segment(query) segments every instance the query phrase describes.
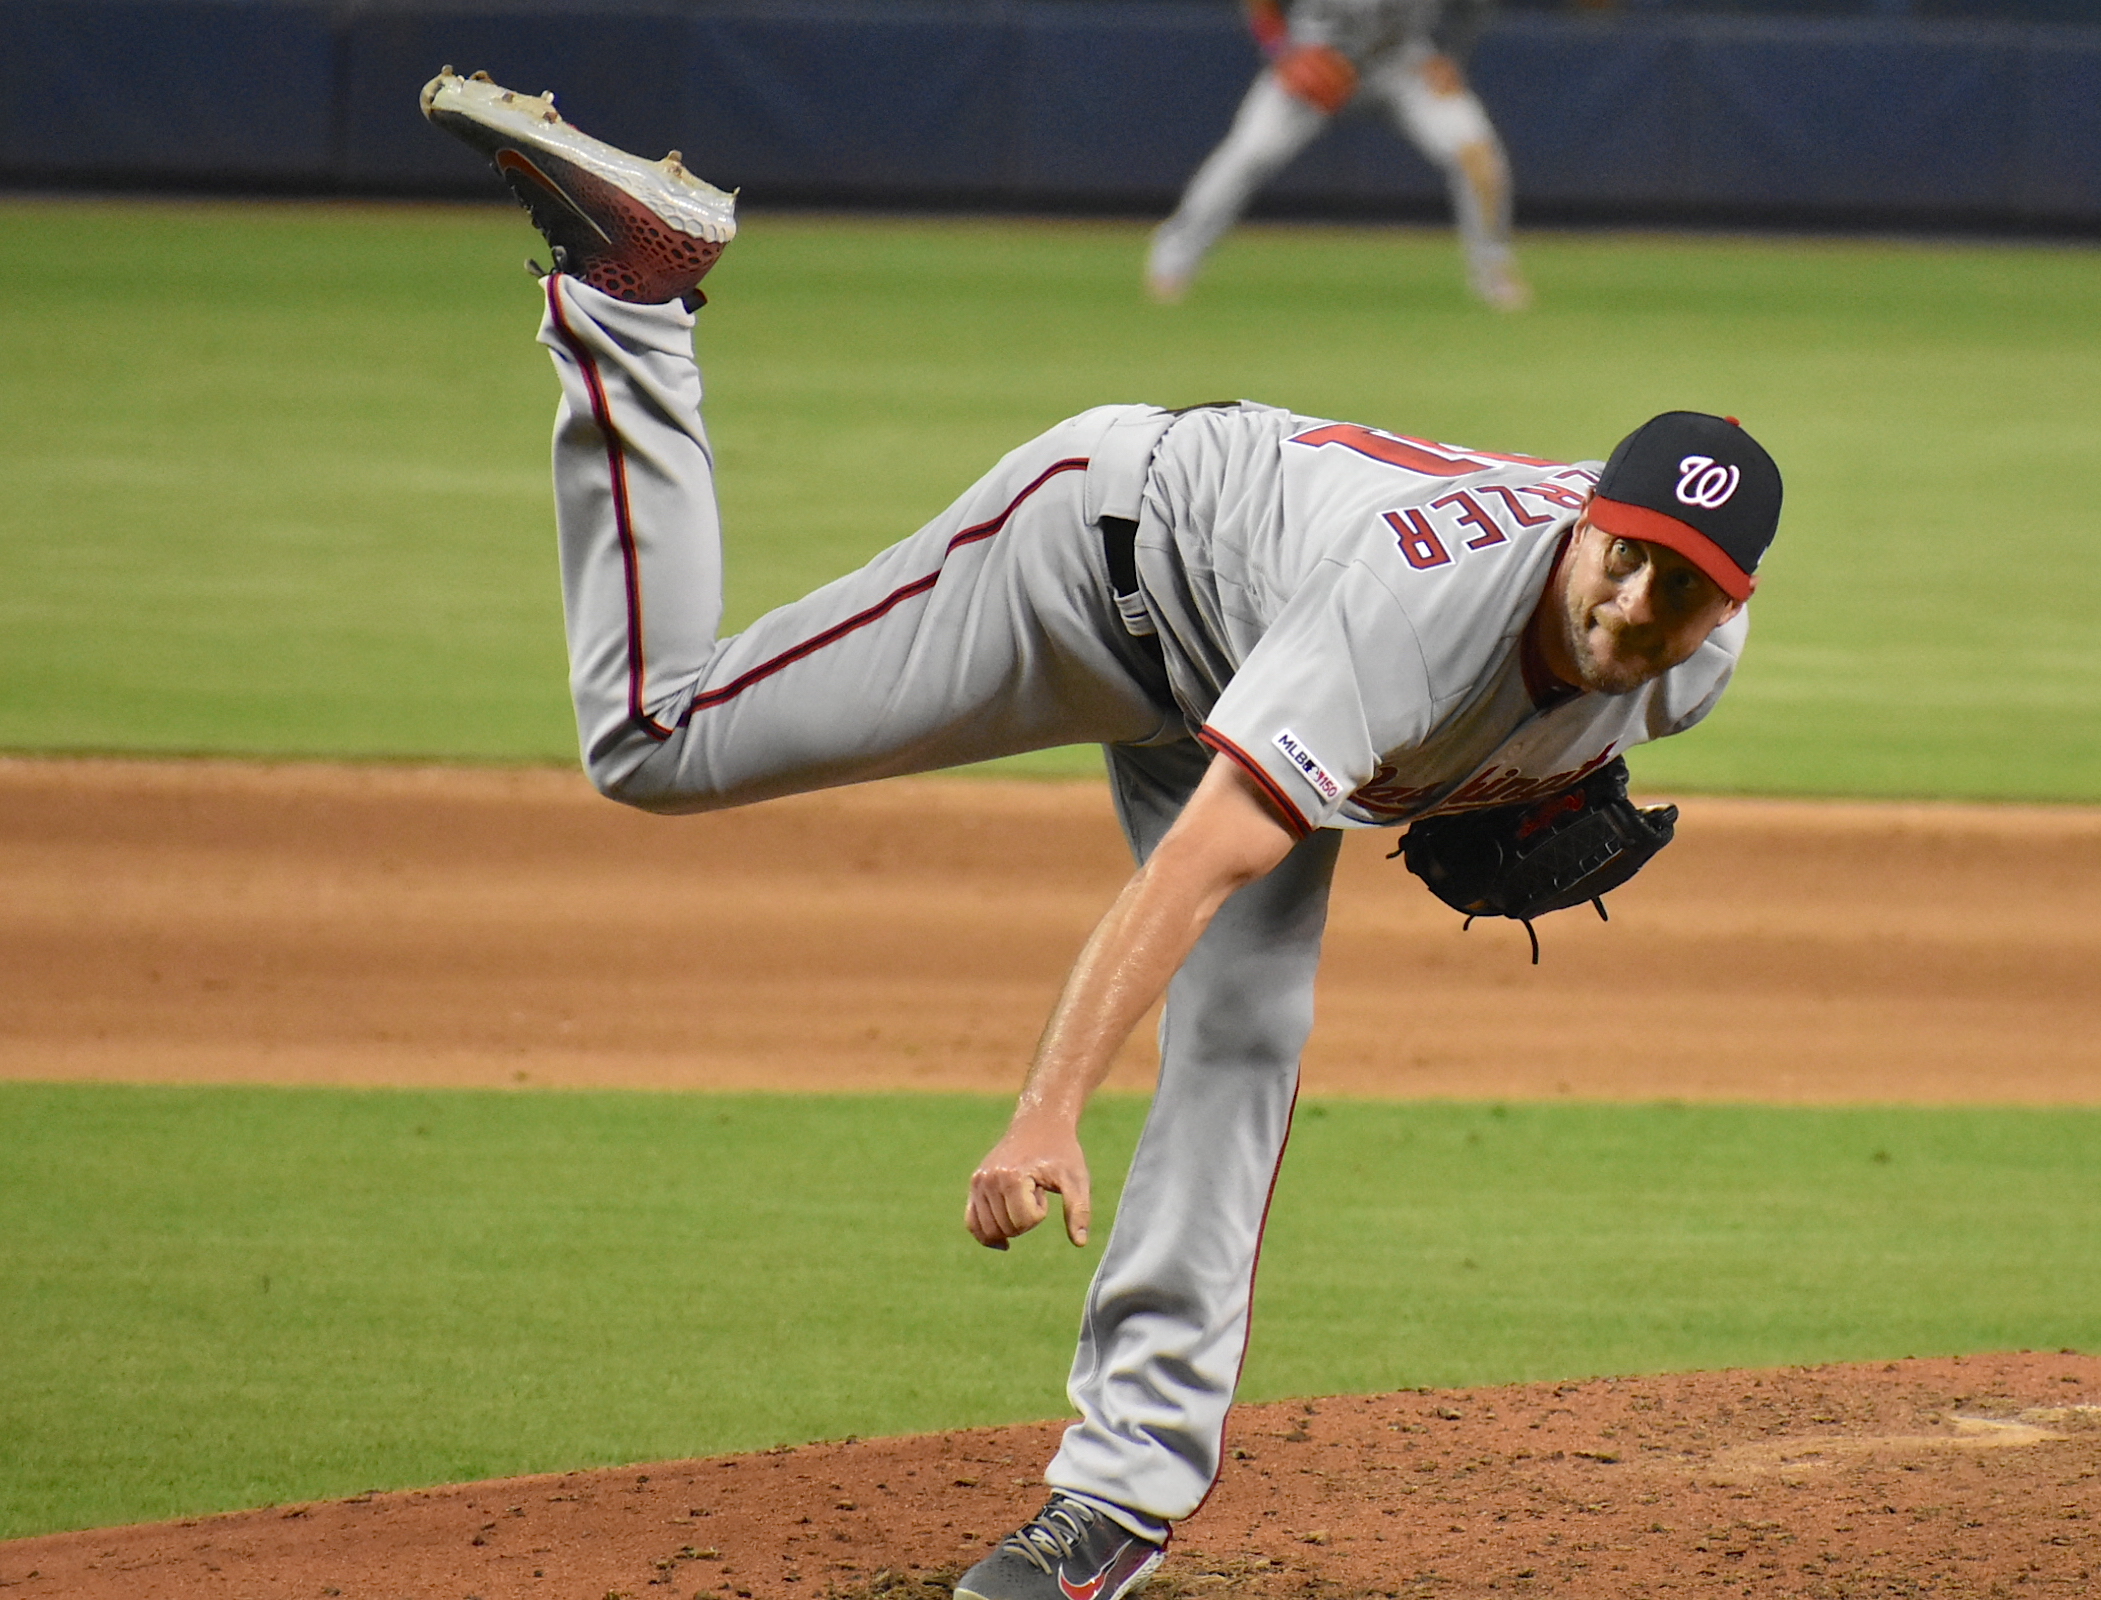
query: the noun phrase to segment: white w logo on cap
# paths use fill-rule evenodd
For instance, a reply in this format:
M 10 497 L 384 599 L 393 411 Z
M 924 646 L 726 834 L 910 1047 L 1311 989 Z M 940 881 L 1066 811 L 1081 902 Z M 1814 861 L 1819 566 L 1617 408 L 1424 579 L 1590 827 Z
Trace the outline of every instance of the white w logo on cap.
M 1680 479 L 1674 495 L 1681 503 L 1713 509 L 1725 505 L 1740 484 L 1740 472 L 1737 467 L 1717 464 L 1713 458 L 1701 455 L 1689 455 L 1680 461 Z

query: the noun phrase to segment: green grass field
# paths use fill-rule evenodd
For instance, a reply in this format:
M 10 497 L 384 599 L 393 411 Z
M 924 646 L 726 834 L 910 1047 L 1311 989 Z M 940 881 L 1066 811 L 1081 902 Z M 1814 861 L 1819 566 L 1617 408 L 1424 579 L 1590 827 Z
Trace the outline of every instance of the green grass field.
M 1003 1257 L 977 1248 L 960 1229 L 961 1179 L 1006 1115 L 992 1099 L 142 1089 L 0 1086 L 0 1371 L 0 1536 L 483 1476 L 1058 1415 L 1080 1289 L 1096 1257 L 1040 1230 Z M 1304 1107 L 1273 1214 L 1246 1392 L 1254 1397 L 2027 1346 L 2101 1345 L 2101 1113 L 1315 1103 Z M 1110 1096 L 1089 1116 L 1092 1156 L 1106 1180 L 1127 1160 L 1144 1104 Z
M 1189 304 L 1162 311 L 1137 296 L 1137 225 L 755 216 L 714 277 L 701 332 L 731 540 L 733 622 L 803 590 L 912 529 L 1008 447 L 1066 413 L 1112 398 L 1183 402 L 1241 394 L 1444 438 L 1568 457 L 1596 455 L 1651 411 L 1688 405 L 1744 415 L 1789 473 L 1789 505 L 1742 678 L 1708 728 L 1640 758 L 1651 780 L 1709 791 L 2101 799 L 2101 602 L 2086 481 L 2101 442 L 2101 258 L 2093 249 L 1567 235 L 1525 241 L 1541 304 L 1525 317 L 1495 317 L 1462 296 L 1448 236 L 1429 230 L 1268 228 L 1236 236 Z M 537 300 L 517 264 L 537 240 L 509 208 L 15 202 L 0 202 L 0 272 L 22 313 L 0 322 L 0 468 L 11 490 L 0 583 L 0 749 L 253 752 L 514 760 L 570 760 L 544 460 L 554 386 L 531 336 Z M 1039 767 L 1093 771 L 1093 755 L 1060 754 Z

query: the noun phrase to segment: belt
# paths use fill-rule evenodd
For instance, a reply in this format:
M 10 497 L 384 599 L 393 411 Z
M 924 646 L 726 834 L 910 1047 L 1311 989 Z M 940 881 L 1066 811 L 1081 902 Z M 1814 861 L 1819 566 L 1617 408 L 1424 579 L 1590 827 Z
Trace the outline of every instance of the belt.
M 1135 550 L 1137 527 L 1136 519 L 1104 515 L 1098 522 L 1115 605 L 1127 632 L 1143 646 L 1149 656 L 1164 669 L 1164 650 L 1140 587 Z
M 1140 595 L 1135 546 L 1137 523 L 1134 519 L 1104 515 L 1100 520 L 1104 551 L 1113 590 L 1119 600 Z

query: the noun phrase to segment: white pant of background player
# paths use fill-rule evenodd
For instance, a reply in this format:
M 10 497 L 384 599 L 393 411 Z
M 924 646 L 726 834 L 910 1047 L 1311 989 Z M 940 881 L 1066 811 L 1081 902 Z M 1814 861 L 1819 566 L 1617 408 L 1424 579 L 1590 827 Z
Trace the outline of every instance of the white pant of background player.
M 1500 309 L 1521 309 L 1531 297 L 1515 265 L 1511 242 L 1511 184 L 1506 154 L 1484 106 L 1465 83 L 1446 78 L 1456 70 L 1424 39 L 1381 51 L 1359 64 L 1360 93 L 1376 99 L 1403 135 L 1444 175 L 1475 294 Z M 1254 197 L 1331 122 L 1331 115 L 1284 89 L 1273 70 L 1266 70 L 1254 81 L 1225 139 L 1194 173 L 1175 212 L 1154 234 L 1147 262 L 1147 287 L 1156 299 L 1179 300 L 1212 246 L 1236 223 Z
M 1103 447 L 1113 428 L 1158 414 L 1145 407 L 1105 407 L 1070 420 L 1011 453 L 936 520 L 854 572 L 718 641 L 723 577 L 718 517 L 689 313 L 676 306 L 631 306 L 554 276 L 541 332 L 563 383 L 553 457 L 572 683 L 587 771 L 607 795 L 655 812 L 697 811 L 1060 744 L 1102 742 L 1118 813 L 1135 855 L 1146 856 L 1182 808 L 1211 757 L 1190 737 L 1150 651 L 1126 631 L 1115 607 L 1097 519 L 1135 512 L 1145 461 L 1111 462 Z M 1050 1485 L 1085 1495 L 1135 1532 L 1157 1540 L 1209 1492 L 1245 1345 L 1255 1261 L 1273 1177 L 1288 1133 L 1339 833 L 1318 830 L 1223 908 L 1169 988 L 1161 1029 L 1162 1077 L 1102 1261 L 1087 1297 L 1069 1393 L 1081 1416 L 1046 1473 Z

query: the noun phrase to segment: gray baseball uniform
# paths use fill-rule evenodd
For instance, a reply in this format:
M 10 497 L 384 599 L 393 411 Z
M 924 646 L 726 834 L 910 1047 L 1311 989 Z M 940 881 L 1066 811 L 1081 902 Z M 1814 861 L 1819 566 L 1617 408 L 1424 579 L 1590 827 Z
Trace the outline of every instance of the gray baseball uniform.
M 1500 309 L 1518 309 L 1530 300 L 1511 248 L 1511 189 L 1507 156 L 1485 108 L 1451 64 L 1469 49 L 1485 8 L 1481 0 L 1298 0 L 1290 6 L 1287 37 L 1272 42 L 1280 63 L 1255 78 L 1225 137 L 1193 174 L 1174 213 L 1155 231 L 1145 269 L 1150 292 L 1165 301 L 1180 298 L 1214 244 L 1231 228 L 1257 194 L 1320 134 L 1341 106 L 1297 92 L 1284 66 L 1293 50 L 1323 46 L 1348 59 L 1360 88 L 1444 176 L 1475 293 Z
M 1211 1485 L 1244 1349 L 1257 1246 L 1295 1095 L 1339 829 L 1552 793 L 1632 744 L 1682 730 L 1707 713 L 1728 680 L 1745 633 L 1739 616 L 1679 667 L 1630 695 L 1555 693 L 1521 641 L 1594 469 L 1456 448 L 1246 403 L 1174 414 L 1147 406 L 1099 407 L 1017 448 L 937 518 L 860 569 L 720 640 L 722 553 L 689 312 L 617 301 L 566 277 L 549 277 L 542 333 L 563 384 L 553 457 L 572 680 L 586 769 L 606 794 L 656 811 L 696 811 L 1069 742 L 1103 743 L 1119 816 L 1141 860 L 1172 824 L 1216 750 L 1242 764 L 1302 837 L 1280 866 L 1226 903 L 1170 986 L 1161 1031 L 1162 1077 L 1107 1248 L 1087 1299 L 1070 1391 L 1080 1415 L 1047 1475 L 1151 1538 L 1195 1508 Z M 1135 521 L 1138 593 L 1118 601 L 1104 547 L 1103 519 Z

